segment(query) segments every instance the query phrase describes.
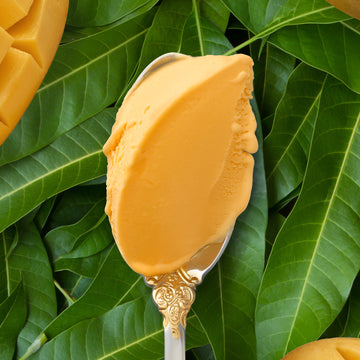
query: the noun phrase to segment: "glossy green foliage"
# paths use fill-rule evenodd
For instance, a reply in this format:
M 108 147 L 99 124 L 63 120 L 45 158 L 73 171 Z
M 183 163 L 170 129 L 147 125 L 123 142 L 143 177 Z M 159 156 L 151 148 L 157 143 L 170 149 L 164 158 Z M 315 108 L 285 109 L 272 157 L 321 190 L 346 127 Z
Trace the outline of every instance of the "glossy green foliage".
M 294 347 L 327 336 L 360 336 L 360 81 L 360 22 L 339 11 L 323 0 L 71 0 L 63 39 L 49 72 L 16 129 L 0 148 L 0 358 L 25 360 L 104 359 L 163 359 L 162 318 L 151 299 L 151 289 L 145 285 L 143 277 L 130 269 L 116 247 L 104 209 L 106 198 L 106 161 L 102 148 L 109 135 L 119 106 L 138 75 L 153 59 L 167 52 L 181 52 L 194 56 L 231 54 L 238 51 L 252 56 L 254 63 L 254 98 L 251 102 L 257 120 L 259 149 L 256 154 L 252 195 L 247 210 L 238 218 L 230 243 L 220 260 L 197 289 L 197 295 L 187 320 L 187 358 L 199 360 L 278 360 Z

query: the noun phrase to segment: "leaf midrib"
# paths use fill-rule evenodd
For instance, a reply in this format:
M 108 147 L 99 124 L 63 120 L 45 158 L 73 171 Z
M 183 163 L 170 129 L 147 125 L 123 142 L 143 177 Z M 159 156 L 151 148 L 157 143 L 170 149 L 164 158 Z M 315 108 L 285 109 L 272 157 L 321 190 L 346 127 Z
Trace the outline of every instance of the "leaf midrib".
M 299 311 L 305 291 L 307 285 L 317 252 L 320 242 L 322 236 L 327 222 L 332 205 L 336 196 L 339 185 L 342 178 L 343 173 L 345 165 L 347 161 L 349 153 L 357 131 L 360 121 L 360 113 L 359 113 L 356 121 L 347 147 L 344 154 L 344 158 L 342 162 L 336 182 L 329 202 L 319 234 L 316 240 L 316 245 L 312 256 L 310 262 L 304 281 L 298 304 L 294 316 L 289 332 L 286 344 L 284 350 L 284 355 L 288 352 L 288 348 L 290 340 L 292 336 Z
M 105 354 L 102 356 L 96 359 L 97 360 L 104 360 L 117 354 L 127 349 L 140 343 L 157 335 L 163 332 L 165 330 L 161 329 L 159 330 L 154 332 L 150 334 L 124 346 L 109 353 Z M 192 320 L 191 319 L 196 317 L 196 315 L 191 315 L 193 316 L 188 317 L 188 320 Z
M 58 83 L 82 70 L 87 68 L 92 64 L 107 56 L 113 52 L 128 44 L 130 42 L 141 36 L 148 31 L 149 27 L 132 37 L 128 39 L 122 43 L 106 52 L 101 54 L 101 55 L 96 57 L 89 61 L 85 64 L 71 71 L 51 82 L 50 83 L 43 86 L 36 93 L 40 93 L 50 87 Z
M 94 156 L 103 152 L 101 148 L 100 150 L 86 154 L 86 155 L 75 159 L 63 165 L 47 172 L 38 177 L 30 181 L 19 187 L 18 187 L 4 195 L 4 196 L 0 197 L 0 202 L 7 198 L 11 197 L 11 196 L 19 191 L 24 189 L 33 184 L 45 178 L 50 175 L 59 171 L 61 171 L 67 167 L 86 159 Z

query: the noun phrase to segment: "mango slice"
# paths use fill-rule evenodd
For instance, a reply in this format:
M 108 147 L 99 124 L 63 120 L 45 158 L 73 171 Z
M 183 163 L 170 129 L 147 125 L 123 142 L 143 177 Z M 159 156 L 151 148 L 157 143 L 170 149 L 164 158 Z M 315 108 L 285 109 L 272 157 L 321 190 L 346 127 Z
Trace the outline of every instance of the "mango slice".
M 282 358 L 282 360 L 354 360 L 360 360 L 360 338 L 345 338 L 333 338 L 323 339 L 316 341 L 308 343 L 295 349 Z
M 327 0 L 329 3 L 345 13 L 359 20 L 360 20 L 360 1 L 358 0 Z
M 30 8 L 34 0 L 0 0 L 0 26 L 5 29 L 9 28 L 11 26 L 20 20 L 27 15 Z
M 68 0 L 1 0 L 0 11 L 0 53 L 0 121 L 3 125 L 0 129 L 0 145 L 2 144 L 14 128 L 27 108 L 41 83 L 54 57 L 61 38 L 67 16 Z M 6 20 L 2 20 L 2 14 Z M 7 21 L 11 18 L 16 20 Z
M 251 191 L 254 161 L 251 154 L 257 150 L 257 141 L 255 136 L 256 122 L 249 103 L 251 96 L 253 75 L 251 58 L 246 55 L 187 57 L 164 65 L 153 72 L 127 95 L 117 115 L 111 136 L 103 149 L 108 158 L 107 202 L 106 211 L 109 216 L 115 240 L 124 258 L 133 270 L 147 276 L 172 272 L 189 260 L 199 249 L 208 244 L 222 241 L 238 215 L 247 207 Z
M 0 64 L 4 58 L 6 54 L 13 42 L 13 39 L 4 29 L 0 27 Z

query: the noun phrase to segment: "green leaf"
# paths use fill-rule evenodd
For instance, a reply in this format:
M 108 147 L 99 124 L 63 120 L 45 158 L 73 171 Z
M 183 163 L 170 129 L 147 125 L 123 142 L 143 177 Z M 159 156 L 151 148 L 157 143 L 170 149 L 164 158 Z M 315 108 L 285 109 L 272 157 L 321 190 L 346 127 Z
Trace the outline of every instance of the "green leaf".
M 74 224 L 61 226 L 57 227 L 46 234 L 45 241 L 47 248 L 50 252 L 53 261 L 61 256 L 69 253 L 74 250 L 84 242 L 92 231 L 97 229 L 104 221 L 106 215 L 104 213 L 105 199 L 99 199 L 91 208 L 84 217 Z
M 349 303 L 348 315 L 347 320 L 343 334 L 343 336 L 350 337 L 356 337 L 360 338 L 360 276 L 358 276 L 354 283 L 350 296 Z
M 40 333 L 43 328 L 56 316 L 56 300 L 51 267 L 44 247 L 39 234 L 34 224 L 29 223 L 25 226 L 18 226 L 19 230 L 19 241 L 16 247 L 8 258 L 9 275 L 9 279 L 11 283 L 15 284 L 23 280 L 28 307 L 28 314 L 24 328 L 20 332 L 17 343 L 18 345 L 17 351 L 18 355 L 22 355 L 26 349 L 35 339 Z
M 63 332 L 42 347 L 38 353 L 33 356 L 31 360 L 55 360 L 75 358 L 79 360 L 93 360 L 117 359 L 121 360 L 148 359 L 163 359 L 163 333 L 161 316 L 152 301 L 150 295 L 119 306 L 100 317 L 83 321 Z M 202 346 L 206 342 L 195 316 L 189 316 L 187 323 L 187 347 Z
M 284 93 L 288 79 L 295 66 L 295 58 L 268 43 L 267 43 L 259 60 L 254 63 L 254 87 L 255 97 L 259 105 L 260 114 L 262 119 L 273 114 L 280 100 Z M 255 58 L 255 55 L 252 51 L 252 57 Z
M 58 195 L 58 200 L 48 220 L 47 229 L 50 230 L 60 226 L 72 224 L 80 220 L 91 208 L 94 204 L 106 196 L 106 191 L 105 186 L 101 185 L 96 186 L 82 186 L 71 188 Z
M 256 359 L 256 350 L 254 320 L 256 297 L 260 284 L 264 263 L 265 235 L 267 220 L 267 203 L 262 146 L 262 136 L 259 116 L 256 105 L 253 99 L 253 107 L 258 123 L 257 136 L 259 144 L 259 151 L 254 155 L 255 163 L 253 186 L 250 202 L 245 212 L 238 217 L 230 242 L 226 250 L 220 259 L 217 266 L 208 274 L 203 284 L 199 287 L 196 301 L 193 305 L 194 312 L 200 320 L 217 359 Z M 240 353 L 239 348 L 243 349 Z
M 298 26 L 294 26 L 278 31 L 270 37 L 269 41 L 277 46 L 308 64 L 316 68 L 327 72 L 343 82 L 351 89 L 360 94 L 359 58 L 360 60 L 360 31 L 353 27 L 347 25 L 347 21 L 328 25 L 322 24 L 318 24 Z
M 181 53 L 194 56 L 207 55 L 221 55 L 233 47 L 224 34 L 211 22 L 205 18 L 201 17 L 197 11 L 193 11 L 191 15 L 188 18 L 185 25 L 181 47 Z
M 135 68 L 144 38 L 153 16 L 152 11 L 124 23 L 112 26 L 101 32 L 89 37 L 60 46 L 42 85 L 24 115 L 15 129 L 0 148 L 0 165 L 16 160 L 44 147 L 59 136 L 113 103 L 118 97 L 128 82 Z
M 299 186 L 302 182 L 306 166 L 315 122 L 317 117 L 322 90 L 326 74 L 304 64 L 300 64 L 294 71 L 290 77 L 283 97 L 276 110 L 273 126 L 270 133 L 264 142 L 264 150 L 266 161 L 265 165 L 268 190 L 269 207 L 272 207 Z
M 173 52 L 177 52 L 180 50 L 185 22 L 192 10 L 192 5 L 191 0 L 168 0 L 162 2 L 158 9 L 151 26 L 146 35 L 142 49 L 137 69 L 133 76 L 131 81 L 123 92 L 115 105 L 120 106 L 123 99 L 127 92 L 140 74 L 149 63 L 164 53 Z
M 96 226 L 88 232 L 84 233 L 78 241 L 77 241 L 73 250 L 66 254 L 61 256 L 58 260 L 63 259 L 82 258 L 94 255 L 105 249 L 109 244 L 113 242 L 113 238 L 112 231 L 107 217 L 104 213 Z
M 286 218 L 278 212 L 274 212 L 269 214 L 267 227 L 266 232 L 266 250 L 265 257 L 267 260 L 269 256 L 274 242 Z
M 25 297 L 23 284 L 21 281 L 18 286 L 6 300 L 0 304 L 0 352 L 2 360 L 13 360 L 17 337 L 25 322 L 27 314 L 27 310 Z
M 275 31 L 289 25 L 313 23 L 331 23 L 342 20 L 349 19 L 349 16 L 336 9 L 324 0 L 246 0 L 242 1 L 232 0 L 221 0 L 240 21 L 251 31 L 256 34 L 261 32 L 265 32 L 269 35 Z
M 201 347 L 192 349 L 187 352 L 186 355 L 186 359 L 189 360 L 215 360 L 215 358 L 212 349 L 210 345 L 206 345 Z
M 56 272 L 66 270 L 73 272 L 81 276 L 84 276 L 90 278 L 94 278 L 98 272 L 106 257 L 111 247 L 112 246 L 108 246 L 101 251 L 93 255 L 87 257 L 75 258 L 60 258 L 54 262 L 54 271 Z
M 150 295 L 150 289 L 145 286 L 143 278 L 139 275 L 131 270 L 122 258 L 115 244 L 114 244 L 108 254 L 101 268 L 96 277 L 84 295 L 71 306 L 58 316 L 44 331 L 49 338 L 53 338 L 61 332 L 81 321 L 92 317 L 99 316 L 121 304 L 124 302 L 132 300 L 145 294 Z
M 14 283 L 11 282 L 9 277 L 10 275 L 8 260 L 8 258 L 13 250 L 18 241 L 18 233 L 15 227 L 10 227 L 1 233 L 0 236 L 1 241 L 0 248 L 0 303 L 4 301 L 11 293 L 15 289 Z
M 284 224 L 274 244 L 263 278 L 257 305 L 256 322 L 259 359 L 278 359 L 295 347 L 318 338 L 333 321 L 344 305 L 351 289 L 352 283 L 360 268 L 360 176 L 360 96 L 352 92 L 336 79 L 329 77 L 324 86 L 318 117 L 315 128 L 308 165 L 301 193 L 294 208 Z
M 67 19 L 67 24 L 69 24 L 77 27 L 96 26 L 101 26 L 112 23 L 128 15 L 149 3 L 151 3 L 153 7 L 157 1 L 145 0 L 130 0 L 132 1 L 120 0 L 73 0 L 69 2 L 69 7 Z
M 227 27 L 230 15 L 230 11 L 220 1 L 216 0 L 200 0 L 199 5 L 200 14 L 205 18 L 210 21 L 220 29 L 224 33 Z
M 2 191 L 0 198 L 0 232 L 40 204 L 46 199 L 70 187 L 90 179 L 95 178 L 106 173 L 106 159 L 102 152 L 102 147 L 109 135 L 114 118 L 114 109 L 107 109 L 79 125 L 75 128 L 64 134 L 48 146 L 34 154 L 0 168 L 0 187 Z
M 49 199 L 43 202 L 40 207 L 34 219 L 34 222 L 40 231 L 43 229 L 53 208 L 55 204 L 56 198 L 56 196 L 54 196 Z

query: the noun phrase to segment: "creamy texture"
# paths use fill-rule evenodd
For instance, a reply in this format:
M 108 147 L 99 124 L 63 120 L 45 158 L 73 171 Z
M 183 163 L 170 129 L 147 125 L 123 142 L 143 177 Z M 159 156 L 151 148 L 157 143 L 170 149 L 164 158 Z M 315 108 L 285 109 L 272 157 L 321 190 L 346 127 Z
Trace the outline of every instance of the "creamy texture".
M 30 103 L 36 91 L 40 85 L 49 67 L 54 56 L 61 38 L 67 14 L 68 0 L 0 0 L 0 103 L 0 146 L 14 128 Z M 10 28 L 9 19 L 13 19 Z
M 282 360 L 360 360 L 360 338 L 330 338 L 328 339 L 324 339 L 312 342 L 299 347 L 287 354 Z
M 181 266 L 206 244 L 222 240 L 238 215 L 246 208 L 250 197 L 254 161 L 251 154 L 257 150 L 257 141 L 255 136 L 256 122 L 249 103 L 251 96 L 253 75 L 251 58 L 245 55 L 188 57 L 164 65 L 146 77 L 134 91 L 130 91 L 118 113 L 110 138 L 103 148 L 108 158 L 107 201 L 106 211 L 109 216 L 116 242 L 123 256 L 132 269 L 139 273 L 149 276 L 173 271 Z

